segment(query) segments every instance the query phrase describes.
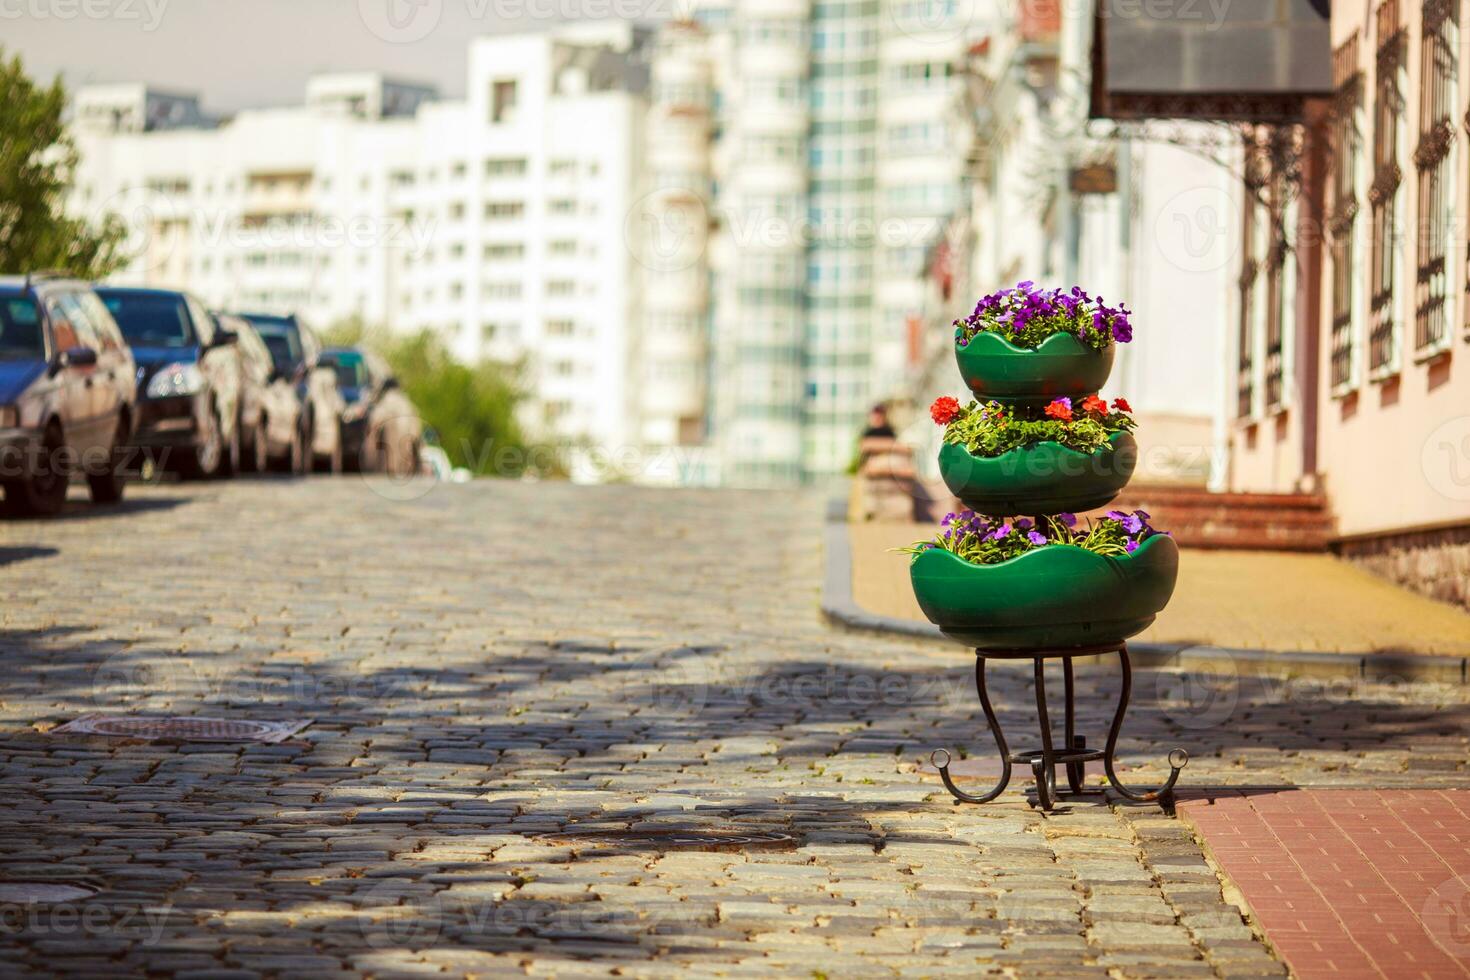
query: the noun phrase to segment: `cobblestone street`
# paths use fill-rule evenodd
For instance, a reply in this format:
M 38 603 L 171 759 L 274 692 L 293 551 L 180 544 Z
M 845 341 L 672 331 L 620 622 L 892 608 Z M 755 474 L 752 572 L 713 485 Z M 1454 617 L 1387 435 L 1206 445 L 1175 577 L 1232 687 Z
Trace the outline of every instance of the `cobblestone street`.
M 657 490 L 480 481 L 397 502 L 392 485 L 350 478 L 134 488 L 120 509 L 76 505 L 56 522 L 0 522 L 4 673 L 0 708 L 0 974 L 191 977 L 496 975 L 1013 976 L 1285 976 L 1286 968 L 1229 897 L 1186 820 L 1097 795 L 1038 812 L 1020 772 L 997 804 L 957 807 L 922 763 L 937 746 L 991 759 L 967 650 L 831 630 L 818 617 L 823 500 L 815 495 Z M 1139 673 L 1120 751 L 1129 783 L 1158 781 L 1170 747 L 1191 752 L 1180 787 L 1467 788 L 1467 687 Z M 48 733 L 90 711 L 312 723 L 282 744 L 167 744 Z M 772 845 L 715 851 L 545 839 L 560 832 L 703 830 L 787 835 Z M 1015 749 L 1035 738 L 1029 665 L 993 669 L 992 693 Z M 1080 730 L 1101 742 L 1117 668 L 1110 663 L 1079 668 Z M 5 900 L 5 883 L 50 881 L 97 891 L 61 905 Z

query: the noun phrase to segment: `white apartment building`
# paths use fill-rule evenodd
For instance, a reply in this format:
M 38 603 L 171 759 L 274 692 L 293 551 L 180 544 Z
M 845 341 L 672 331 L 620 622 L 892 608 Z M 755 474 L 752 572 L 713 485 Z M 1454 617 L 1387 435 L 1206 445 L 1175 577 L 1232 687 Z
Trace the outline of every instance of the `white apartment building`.
M 734 485 L 783 485 L 842 473 L 853 458 L 858 432 L 869 405 L 901 385 L 914 354 L 925 258 L 953 212 L 965 206 L 971 127 L 955 105 L 962 97 L 964 52 L 985 27 L 976 0 L 707 0 L 693 4 L 689 18 L 664 25 L 655 51 L 649 133 L 645 250 L 663 257 L 650 268 L 643 336 L 658 356 L 647 364 L 660 398 L 645 407 L 641 429 L 651 445 L 710 445 L 715 465 L 697 469 L 698 476 Z
M 298 313 L 321 326 L 351 317 L 397 330 L 435 329 L 461 357 L 524 361 L 530 395 L 524 421 L 532 433 L 609 449 L 637 439 L 636 385 L 629 384 L 637 354 L 630 329 L 642 321 L 638 266 L 627 243 L 626 219 L 633 209 L 647 105 L 646 31 L 624 23 L 595 23 L 472 41 L 465 100 L 441 101 L 432 90 L 368 73 L 314 77 L 301 107 L 243 111 L 219 123 L 206 119 L 194 98 L 151 91 L 142 85 L 96 86 L 77 92 L 74 125 L 80 160 L 72 205 L 79 213 L 121 215 L 133 233 L 132 261 L 117 281 L 188 288 L 219 308 Z

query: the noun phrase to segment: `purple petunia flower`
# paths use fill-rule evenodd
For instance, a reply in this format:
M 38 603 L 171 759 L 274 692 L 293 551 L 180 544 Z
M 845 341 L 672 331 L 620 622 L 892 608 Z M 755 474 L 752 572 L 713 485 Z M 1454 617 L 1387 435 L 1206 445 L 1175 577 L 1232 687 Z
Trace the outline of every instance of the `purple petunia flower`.
M 1047 539 L 1043 533 L 1033 530 L 1027 535 L 1030 543 L 1037 545 L 1043 545 L 1047 543 Z
M 1019 518 L 1014 523 L 1015 528 L 1022 531 L 1029 531 L 1033 526 L 1033 522 L 1027 518 Z
M 1146 521 L 1151 520 L 1151 515 L 1147 512 L 1143 510 L 1139 509 L 1134 512 L 1137 516 Z
M 1125 551 L 1130 554 L 1136 551 L 1140 546 L 1139 542 L 1134 539 L 1128 539 L 1125 543 Z
M 1137 534 L 1142 531 L 1144 525 L 1142 520 L 1135 515 L 1130 515 L 1123 519 L 1122 525 L 1125 531 L 1130 534 Z
M 1111 510 L 1106 513 L 1105 517 L 1118 521 L 1123 521 L 1128 515 L 1121 511 L 1117 510 Z
M 1008 536 L 1013 530 L 1011 524 L 1007 523 L 1003 523 L 994 530 L 991 535 L 991 539 L 998 541 Z
M 1057 521 L 1067 528 L 1072 528 L 1076 526 L 1077 520 L 1075 514 L 1068 512 L 1064 512 L 1056 515 Z

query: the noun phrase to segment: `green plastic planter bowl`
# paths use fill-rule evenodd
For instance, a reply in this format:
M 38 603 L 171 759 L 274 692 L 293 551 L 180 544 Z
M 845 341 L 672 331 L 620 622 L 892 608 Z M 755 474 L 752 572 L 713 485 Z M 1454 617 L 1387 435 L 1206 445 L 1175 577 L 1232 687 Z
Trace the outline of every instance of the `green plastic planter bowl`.
M 980 650 L 1033 650 L 1119 642 L 1147 628 L 1170 599 L 1177 579 L 1179 551 L 1172 538 L 1161 534 L 1150 537 L 1131 555 L 1108 558 L 1075 546 L 1048 545 L 995 565 L 974 565 L 938 548 L 922 552 L 911 563 L 911 582 L 922 611 L 948 638 Z
M 968 507 L 982 514 L 997 516 L 1050 514 L 1091 510 L 1109 503 L 1129 481 L 1137 462 L 1138 446 L 1131 433 L 1117 432 L 1108 438 L 1112 448 L 1087 455 L 1049 440 L 993 457 L 979 457 L 958 445 L 944 444 L 938 458 L 941 475 L 949 490 Z
M 1033 350 L 1017 347 L 996 333 L 979 333 L 963 347 L 956 342 L 956 361 L 966 384 L 979 401 L 994 400 L 1031 405 L 1044 404 L 1062 396 L 1079 399 L 1099 391 L 1108 379 L 1114 361 L 1116 343 L 1096 351 L 1069 333 L 1051 335 Z

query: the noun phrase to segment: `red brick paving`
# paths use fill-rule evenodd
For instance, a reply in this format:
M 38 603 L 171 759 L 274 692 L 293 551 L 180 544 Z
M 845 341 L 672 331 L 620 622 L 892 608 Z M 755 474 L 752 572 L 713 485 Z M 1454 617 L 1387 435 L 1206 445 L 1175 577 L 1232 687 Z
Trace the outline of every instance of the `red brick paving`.
M 1257 923 L 1297 977 L 1441 978 L 1470 976 L 1470 790 L 1218 790 L 1203 799 L 1180 799 L 1178 813 L 1192 824 L 1218 864 L 1244 896 Z

